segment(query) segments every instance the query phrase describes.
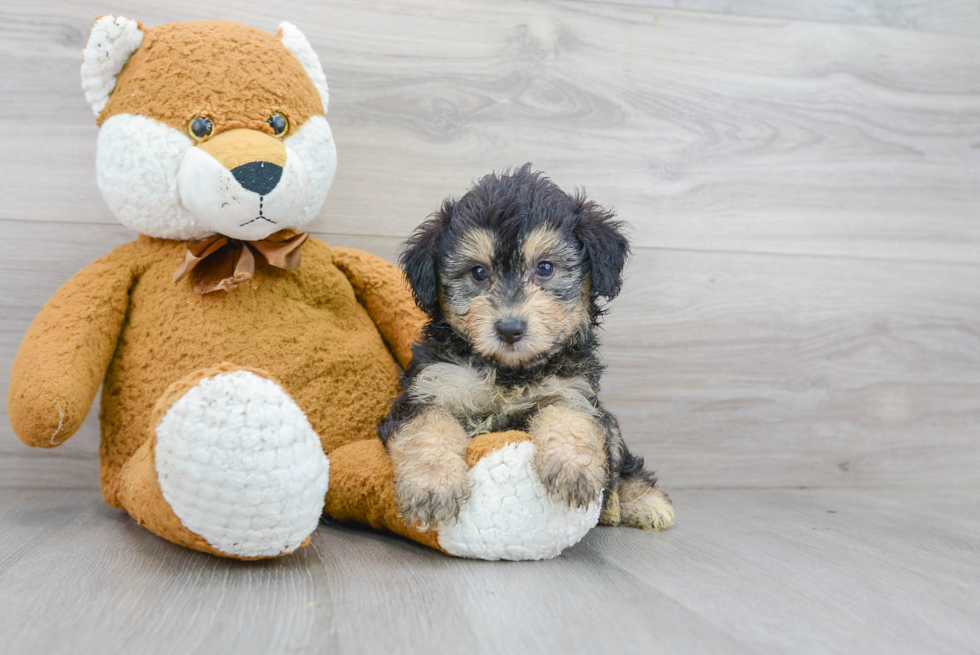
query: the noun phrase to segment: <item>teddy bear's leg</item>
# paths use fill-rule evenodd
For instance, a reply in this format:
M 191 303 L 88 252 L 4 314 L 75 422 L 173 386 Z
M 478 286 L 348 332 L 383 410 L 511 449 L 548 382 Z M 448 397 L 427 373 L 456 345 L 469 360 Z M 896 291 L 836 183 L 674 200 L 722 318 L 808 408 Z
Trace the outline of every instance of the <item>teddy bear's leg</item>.
M 185 546 L 218 555 L 243 559 L 256 559 L 287 554 L 306 544 L 318 523 L 328 485 L 328 462 L 318 438 L 302 411 L 280 386 L 261 371 L 224 364 L 193 374 L 173 384 L 156 403 L 150 436 L 121 470 L 117 488 L 121 505 L 140 523 L 159 536 Z
M 552 558 L 576 543 L 599 521 L 601 498 L 583 509 L 571 508 L 550 496 L 534 471 L 535 445 L 528 434 L 513 431 L 483 435 L 470 440 L 466 458 L 471 488 L 470 496 L 463 504 L 456 521 L 432 531 L 422 531 L 405 524 L 400 515 L 392 480 L 392 464 L 379 439 L 369 439 L 344 446 L 331 452 L 331 486 L 326 498 L 326 513 L 340 520 L 353 520 L 389 530 L 456 556 L 492 560 L 532 560 Z

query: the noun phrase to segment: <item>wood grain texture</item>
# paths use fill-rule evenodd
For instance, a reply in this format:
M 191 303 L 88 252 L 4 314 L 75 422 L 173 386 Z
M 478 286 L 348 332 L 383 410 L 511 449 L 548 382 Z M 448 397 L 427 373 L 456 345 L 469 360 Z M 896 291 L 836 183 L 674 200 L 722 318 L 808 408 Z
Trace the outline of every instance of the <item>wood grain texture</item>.
M 473 179 L 493 169 L 532 161 L 565 186 L 583 186 L 633 224 L 637 244 L 684 249 L 795 253 L 977 263 L 980 224 L 973 220 L 980 195 L 975 175 L 980 159 L 980 38 L 590 3 L 507 1 L 489 3 L 476 12 L 463 0 L 427 5 L 411 1 L 301 4 L 245 1 L 231 5 L 180 0 L 171 3 L 119 2 L 113 7 L 150 25 L 173 20 L 226 17 L 272 30 L 283 17 L 301 25 L 323 60 L 332 88 L 331 119 L 340 152 L 338 176 L 317 228 L 324 232 L 376 236 L 405 235 L 448 194 L 461 193 Z M 92 16 L 106 9 L 97 3 L 63 2 L 41 13 L 27 3 L 4 6 L 0 61 L 4 71 L 0 110 L 20 127 L 0 135 L 11 166 L 6 179 L 17 190 L 0 208 L 2 218 L 114 223 L 94 185 L 95 125 L 78 88 L 78 59 Z
M 647 7 L 787 19 L 886 27 L 900 29 L 980 36 L 980 4 L 972 0 L 824 0 L 818 2 L 801 2 L 797 0 L 587 0 L 620 4 L 632 4 Z
M 668 532 L 653 533 L 625 528 L 597 528 L 557 560 L 534 563 L 492 563 L 454 559 L 395 537 L 333 525 L 318 528 L 312 546 L 284 559 L 247 563 L 223 560 L 183 549 L 158 539 L 119 512 L 99 503 L 96 491 L 0 491 L 0 627 L 6 653 L 124 653 L 138 643 L 142 653 L 398 652 L 465 653 L 641 652 L 646 653 L 970 653 L 980 639 L 980 575 L 976 544 L 980 536 L 980 502 L 975 490 L 929 492 L 907 489 L 891 491 L 688 491 L 675 494 L 679 522 Z
M 980 485 L 980 224 L 975 217 L 980 198 L 980 38 L 589 2 L 497 2 L 473 10 L 466 2 L 259 3 L 152 3 L 141 0 L 115 3 L 111 9 L 154 25 L 173 20 L 224 18 L 271 29 L 283 18 L 301 25 L 323 60 L 332 88 L 331 119 L 340 152 L 339 174 L 313 231 L 331 243 L 357 246 L 393 259 L 400 240 L 443 199 L 491 169 L 532 160 L 568 188 L 581 184 L 631 223 L 636 252 L 623 293 L 607 322 L 605 402 L 621 417 L 628 439 L 670 487 Z M 46 4 L 17 1 L 0 7 L 0 106 L 12 128 L 0 132 L 0 172 L 9 189 L 1 206 L 0 387 L 5 402 L 10 363 L 28 323 L 56 288 L 84 265 L 134 236 L 115 222 L 95 187 L 95 126 L 78 84 L 79 54 L 93 17 L 110 9 L 90 2 Z M 53 451 L 28 450 L 11 434 L 2 405 L 0 420 L 0 486 L 95 486 L 97 427 L 93 413 L 73 441 Z
M 711 253 L 638 248 L 630 265 L 622 296 L 614 301 L 605 323 L 603 355 L 609 366 L 602 385 L 604 402 L 620 418 L 627 441 L 658 471 L 666 487 L 927 486 L 980 485 L 980 271 L 973 266 L 776 255 Z M 119 226 L 90 225 L 81 241 L 60 225 L 0 220 L 13 254 L 0 267 L 12 290 L 0 338 L 0 391 L 5 399 L 10 361 L 39 304 L 73 273 L 110 248 L 133 237 Z M 5 415 L 0 426 L 0 486 L 49 485 L 87 486 L 96 484 L 97 422 L 94 408 L 87 423 L 67 445 L 49 452 L 26 448 L 11 434 Z M 329 243 L 363 248 L 393 260 L 401 239 L 320 234 Z M 53 262 L 39 273 L 30 265 L 32 242 L 44 242 Z

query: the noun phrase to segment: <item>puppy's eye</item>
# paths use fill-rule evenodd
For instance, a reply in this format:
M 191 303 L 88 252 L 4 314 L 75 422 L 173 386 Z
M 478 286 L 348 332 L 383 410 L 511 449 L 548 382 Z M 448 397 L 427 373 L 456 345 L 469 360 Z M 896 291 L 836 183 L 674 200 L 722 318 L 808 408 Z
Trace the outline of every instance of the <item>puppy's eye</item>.
M 278 113 L 274 113 L 270 117 L 267 122 L 273 130 L 276 135 L 279 136 L 285 134 L 288 129 L 288 122 L 285 117 Z
M 537 277 L 545 279 L 550 278 L 554 272 L 554 265 L 550 262 L 546 261 L 542 261 L 537 265 L 536 269 Z
M 476 282 L 481 283 L 487 280 L 489 276 L 489 273 L 485 267 L 481 266 L 477 266 L 471 269 L 470 274 L 472 278 Z
M 208 118 L 203 116 L 199 116 L 192 119 L 188 125 L 188 134 L 195 140 L 199 140 L 211 136 L 214 130 L 213 122 Z

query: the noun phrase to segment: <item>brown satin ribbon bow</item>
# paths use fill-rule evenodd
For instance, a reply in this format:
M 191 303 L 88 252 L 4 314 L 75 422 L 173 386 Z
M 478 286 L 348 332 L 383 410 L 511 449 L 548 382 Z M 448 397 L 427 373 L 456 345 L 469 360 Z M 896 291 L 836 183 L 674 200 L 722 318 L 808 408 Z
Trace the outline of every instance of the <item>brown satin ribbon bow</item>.
M 184 259 L 175 272 L 173 279 L 176 284 L 193 271 L 192 282 L 194 291 L 202 295 L 220 290 L 230 291 L 243 282 L 253 277 L 255 268 L 255 254 L 259 255 L 271 266 L 286 270 L 299 268 L 301 257 L 301 247 L 309 237 L 309 233 L 299 233 L 281 240 L 276 239 L 278 233 L 266 239 L 257 241 L 244 241 L 217 234 L 188 245 Z

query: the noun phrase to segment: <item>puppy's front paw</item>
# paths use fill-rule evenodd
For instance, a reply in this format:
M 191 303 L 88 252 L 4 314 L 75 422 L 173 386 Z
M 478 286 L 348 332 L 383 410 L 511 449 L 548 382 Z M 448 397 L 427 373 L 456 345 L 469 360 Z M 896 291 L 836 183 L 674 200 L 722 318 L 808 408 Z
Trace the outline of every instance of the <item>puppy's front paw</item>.
M 586 508 L 598 499 L 606 480 L 605 462 L 603 458 L 579 451 L 576 453 L 567 448 L 559 449 L 539 449 L 535 457 L 534 464 L 536 473 L 550 495 L 574 508 Z
M 435 529 L 456 520 L 461 506 L 469 498 L 470 490 L 465 462 L 461 460 L 458 467 L 432 467 L 420 474 L 402 475 L 395 480 L 396 499 L 402 511 L 402 516 L 406 523 L 424 530 Z
M 606 458 L 604 447 L 604 432 L 591 414 L 561 405 L 549 405 L 540 411 L 531 422 L 530 430 L 537 448 L 534 463 L 535 470 L 548 493 L 555 499 L 575 508 L 586 508 L 597 500 L 607 480 Z

